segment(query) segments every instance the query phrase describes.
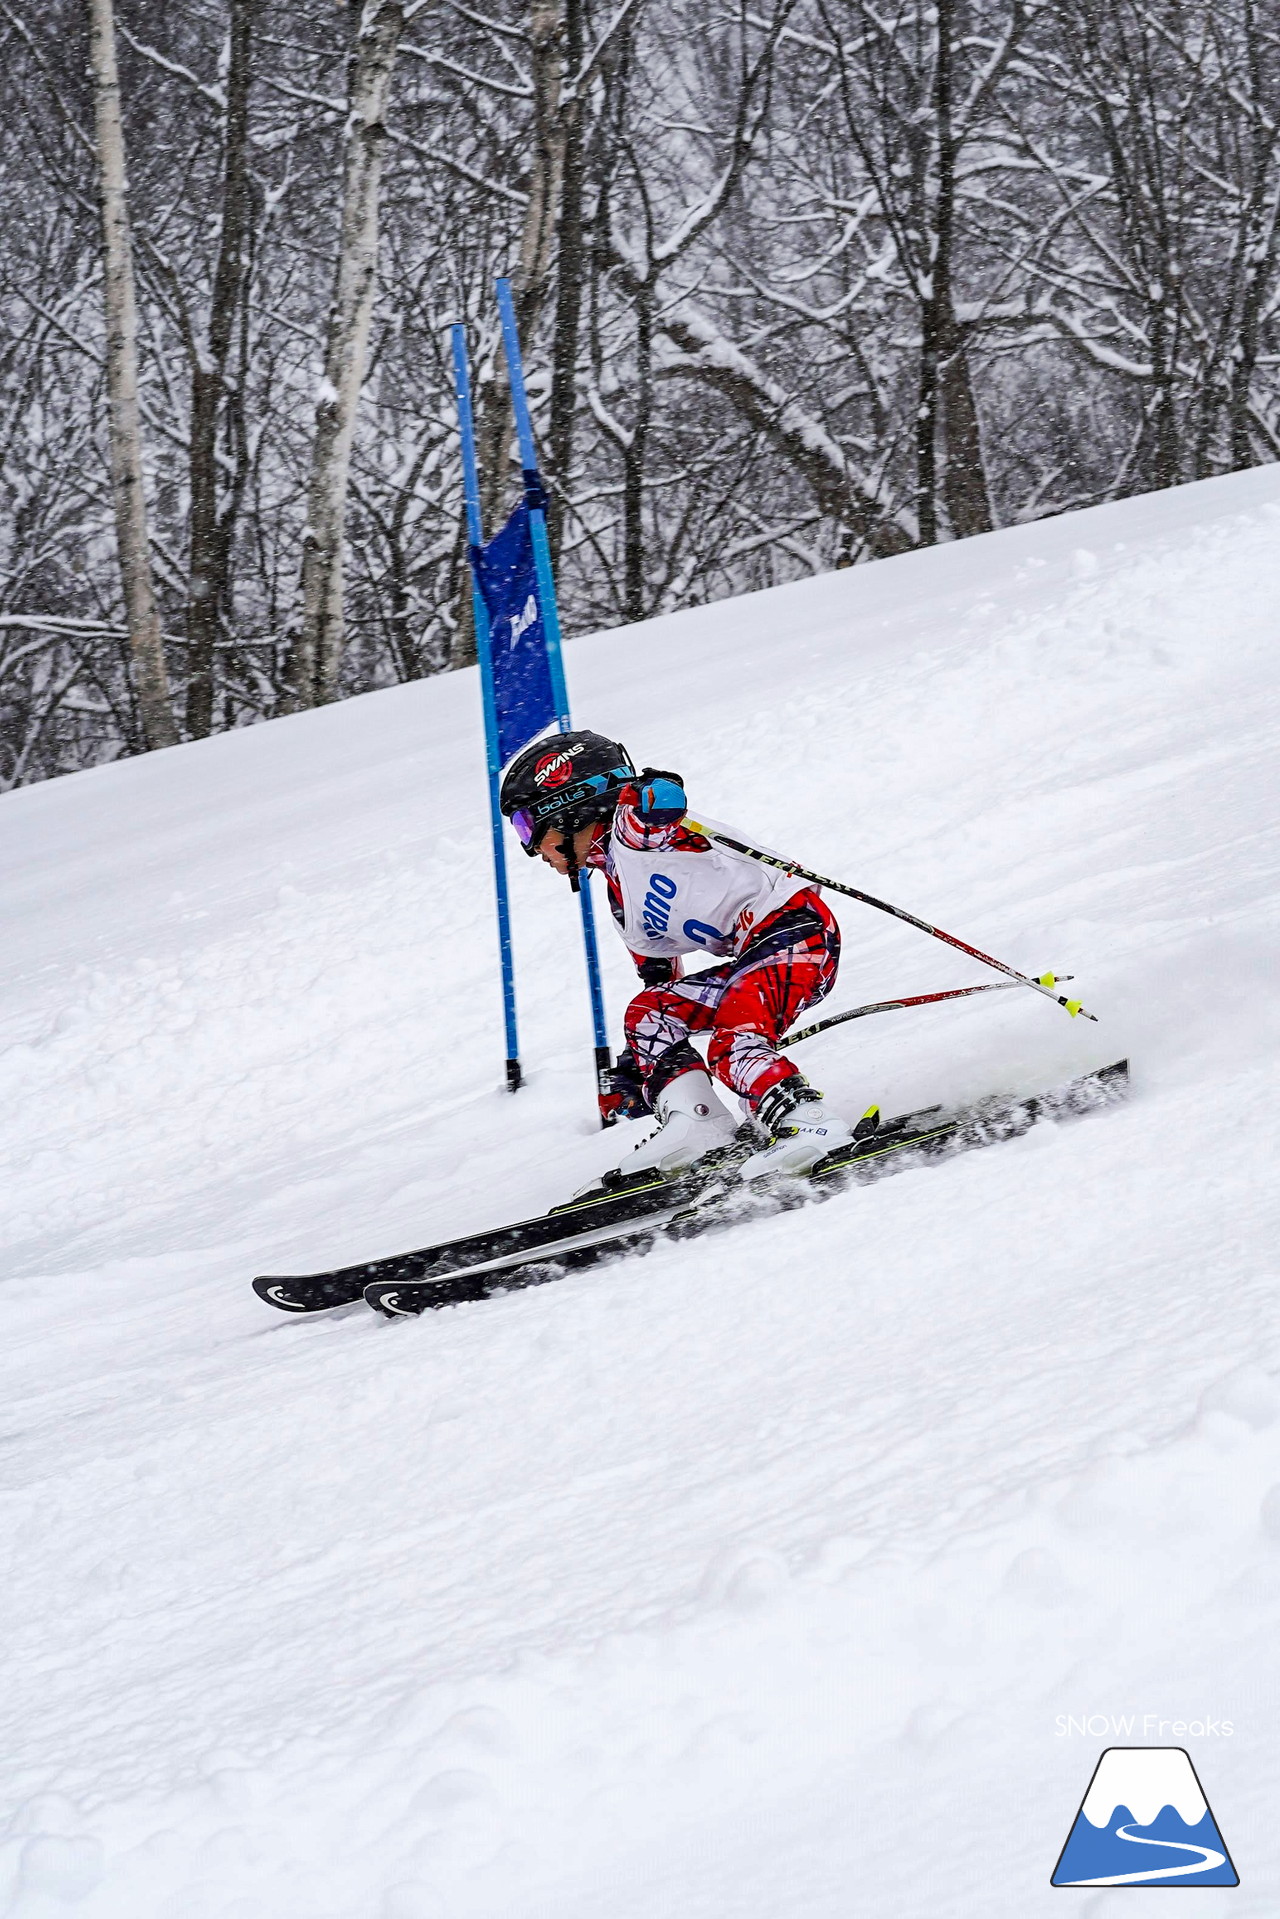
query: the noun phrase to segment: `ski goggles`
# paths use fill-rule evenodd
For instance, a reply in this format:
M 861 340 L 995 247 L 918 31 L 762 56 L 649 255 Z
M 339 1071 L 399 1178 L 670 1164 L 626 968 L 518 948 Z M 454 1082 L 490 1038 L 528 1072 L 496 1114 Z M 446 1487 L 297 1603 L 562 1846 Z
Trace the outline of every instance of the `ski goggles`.
M 554 821 L 568 822 L 577 809 L 617 792 L 619 787 L 635 776 L 630 766 L 619 766 L 604 774 L 591 775 L 556 790 L 530 806 L 515 809 L 511 815 L 511 823 L 525 851 L 534 854 L 540 838 Z
M 519 808 L 511 816 L 511 823 L 522 845 L 526 848 L 532 848 L 536 826 L 532 811 L 526 808 Z

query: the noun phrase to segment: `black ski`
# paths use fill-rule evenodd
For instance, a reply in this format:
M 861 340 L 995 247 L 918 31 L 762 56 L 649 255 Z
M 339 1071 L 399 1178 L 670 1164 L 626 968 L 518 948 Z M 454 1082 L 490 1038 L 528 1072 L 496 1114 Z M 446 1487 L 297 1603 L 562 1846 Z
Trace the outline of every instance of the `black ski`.
M 440 1270 L 474 1269 L 539 1252 L 543 1258 L 561 1258 L 574 1246 L 592 1245 L 598 1236 L 611 1240 L 632 1223 L 671 1215 L 690 1203 L 702 1188 L 706 1174 L 672 1179 L 648 1173 L 621 1178 L 535 1218 L 398 1255 L 313 1275 L 265 1275 L 253 1279 L 253 1289 L 262 1300 L 286 1312 L 306 1315 L 359 1301 L 374 1284 L 405 1285 L 420 1282 Z M 484 1292 L 462 1289 L 450 1294 L 450 1300 L 482 1297 Z
M 683 1238 L 824 1199 L 855 1184 L 864 1184 L 907 1163 L 936 1159 L 1017 1137 L 1042 1120 L 1084 1114 L 1123 1099 L 1128 1089 L 1128 1060 L 1120 1060 L 1043 1094 L 1020 1097 L 994 1096 L 948 1115 L 940 1107 L 882 1124 L 874 1134 L 824 1158 L 803 1177 L 751 1184 L 721 1179 L 704 1187 L 691 1205 L 675 1214 L 664 1229 L 668 1237 Z
M 817 1200 L 901 1166 L 1016 1137 L 1041 1120 L 1085 1113 L 1122 1099 L 1128 1086 L 1128 1061 L 1121 1060 L 1038 1096 L 991 1098 L 949 1115 L 938 1109 L 901 1116 L 821 1162 L 805 1177 L 746 1184 L 737 1179 L 732 1148 L 720 1170 L 702 1166 L 694 1176 L 639 1185 L 630 1192 L 595 1195 L 542 1218 L 379 1264 L 381 1270 L 362 1288 L 367 1304 L 389 1317 L 415 1316 L 436 1307 L 478 1299 L 561 1276 L 564 1272 L 622 1252 L 645 1250 L 660 1233 L 680 1239 Z M 254 1282 L 262 1296 L 284 1303 L 261 1289 L 270 1282 Z

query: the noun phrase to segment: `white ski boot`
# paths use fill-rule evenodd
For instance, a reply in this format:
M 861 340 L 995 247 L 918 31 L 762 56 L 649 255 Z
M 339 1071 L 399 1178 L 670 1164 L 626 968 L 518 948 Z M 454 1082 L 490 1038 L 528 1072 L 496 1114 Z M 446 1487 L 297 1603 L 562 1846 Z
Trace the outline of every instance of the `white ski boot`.
M 737 1135 L 736 1124 L 714 1091 L 709 1075 L 702 1069 L 686 1071 L 668 1083 L 657 1096 L 654 1109 L 660 1125 L 625 1158 L 616 1172 L 625 1176 L 654 1169 L 667 1176 L 683 1171 L 708 1152 L 730 1145 Z
M 773 1086 L 761 1099 L 755 1115 L 773 1135 L 770 1144 L 746 1160 L 739 1169 L 742 1180 L 753 1180 L 777 1173 L 793 1175 L 807 1173 L 822 1157 L 854 1141 L 855 1134 L 845 1121 L 825 1108 L 822 1095 L 797 1074 Z

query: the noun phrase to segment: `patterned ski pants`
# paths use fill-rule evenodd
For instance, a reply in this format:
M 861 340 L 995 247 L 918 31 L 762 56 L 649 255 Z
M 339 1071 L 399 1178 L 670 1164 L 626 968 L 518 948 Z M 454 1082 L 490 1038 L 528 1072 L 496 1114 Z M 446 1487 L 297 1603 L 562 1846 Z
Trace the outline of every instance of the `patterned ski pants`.
M 834 983 L 841 949 L 837 922 L 816 892 L 807 889 L 761 923 L 740 956 L 690 978 L 641 992 L 629 1005 L 625 1018 L 626 1038 L 640 1068 L 650 1106 L 666 1083 L 703 1063 L 688 1039 L 691 1033 L 711 1032 L 707 1065 L 712 1074 L 753 1107 L 771 1087 L 799 1070 L 777 1052 L 777 1042 L 803 1011 L 824 998 Z

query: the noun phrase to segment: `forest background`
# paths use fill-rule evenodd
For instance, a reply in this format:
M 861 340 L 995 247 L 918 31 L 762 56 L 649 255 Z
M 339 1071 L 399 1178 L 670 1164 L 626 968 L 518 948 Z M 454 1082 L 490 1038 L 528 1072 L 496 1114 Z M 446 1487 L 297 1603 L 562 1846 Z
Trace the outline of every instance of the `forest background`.
M 777 0 L 692 6 L 672 0 L 182 0 L 0 0 L 0 786 L 11 786 L 461 665 L 474 658 L 447 325 L 469 325 L 490 532 L 518 492 L 492 288 L 499 273 L 514 277 L 567 634 L 608 627 L 780 581 L 1280 458 L 1280 16 L 1252 0 Z M 800 634 L 777 634 L 779 676 Z

